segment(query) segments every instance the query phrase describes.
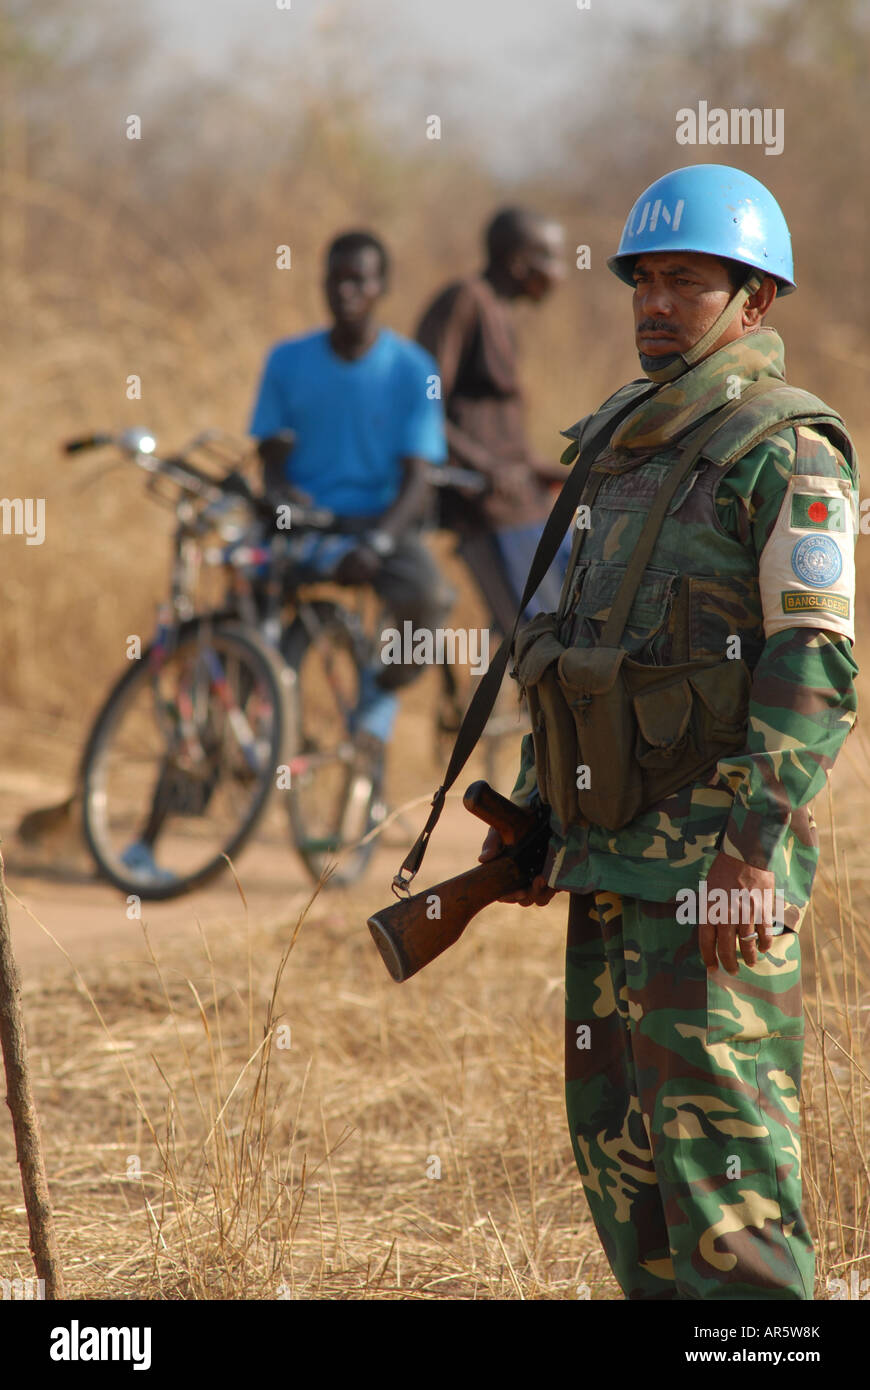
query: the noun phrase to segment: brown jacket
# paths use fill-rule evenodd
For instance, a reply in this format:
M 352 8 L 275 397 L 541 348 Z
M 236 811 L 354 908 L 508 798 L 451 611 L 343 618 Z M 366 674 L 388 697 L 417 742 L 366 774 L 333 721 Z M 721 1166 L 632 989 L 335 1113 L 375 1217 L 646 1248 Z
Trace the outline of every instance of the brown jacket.
M 460 532 L 528 524 L 545 518 L 551 506 L 547 487 L 533 469 L 526 437 L 525 405 L 518 379 L 516 339 L 510 309 L 482 275 L 450 284 L 433 301 L 421 319 L 416 338 L 438 361 L 445 414 L 453 430 L 448 430 L 451 463 L 487 474 L 492 479 L 492 490 L 483 497 L 467 498 L 452 489 L 443 490 L 441 524 Z

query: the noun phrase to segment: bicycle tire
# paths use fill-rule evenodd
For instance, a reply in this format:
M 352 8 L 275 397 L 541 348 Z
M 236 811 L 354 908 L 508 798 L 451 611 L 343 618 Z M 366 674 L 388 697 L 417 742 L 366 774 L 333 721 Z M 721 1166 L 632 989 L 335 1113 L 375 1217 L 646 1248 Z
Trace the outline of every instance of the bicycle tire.
M 241 624 L 208 616 L 193 618 L 172 631 L 169 647 L 152 644 L 110 690 L 92 726 L 82 761 L 83 825 L 87 845 L 101 875 L 122 891 L 148 901 L 168 900 L 200 887 L 226 867 L 225 855 L 232 858 L 242 849 L 260 821 L 293 738 L 289 688 L 292 678 L 278 655 L 256 632 Z M 185 842 L 182 822 L 200 819 L 233 782 L 250 788 L 249 802 L 234 827 L 218 834 L 219 846 L 201 864 L 173 873 L 171 879 L 150 882 L 124 865 L 115 840 L 122 842 L 128 834 L 121 810 L 121 794 L 107 791 L 110 759 L 125 717 L 140 696 L 154 707 L 155 747 L 167 737 L 159 722 L 171 706 L 162 701 L 155 682 L 162 678 L 171 692 L 173 663 L 178 663 L 180 692 L 186 661 L 191 661 L 192 681 L 198 680 L 197 663 L 207 651 L 218 655 L 224 686 L 209 684 L 204 718 L 193 726 L 202 750 L 206 733 L 211 735 L 211 769 L 194 777 L 171 764 L 178 757 L 165 747 L 155 755 L 161 760 L 147 815 L 150 822 L 161 794 L 160 824 L 178 822 L 172 846 L 182 861 L 190 857 L 190 844 Z M 252 735 L 251 714 L 255 717 L 261 702 L 266 732 L 245 748 L 239 735 L 240 728 Z M 144 804 L 136 808 L 138 797 L 133 791 L 129 821 L 141 826 Z M 179 802 L 180 791 L 198 796 L 199 805 Z M 142 736 L 151 737 L 147 714 L 139 716 Z M 234 704 L 229 672 L 235 670 L 239 696 Z M 255 759 L 257 766 L 244 765 L 239 749 Z M 188 699 L 199 694 L 194 683 L 185 693 Z M 168 839 L 160 828 L 161 854 Z M 221 757 L 227 748 L 235 764 Z M 241 709 L 240 699 L 254 710 Z M 114 813 L 118 832 L 111 828 Z
M 294 676 L 290 698 L 295 702 L 294 725 L 300 742 L 290 758 L 291 778 L 286 797 L 291 839 L 309 875 L 326 887 L 343 887 L 359 881 L 373 854 L 375 837 L 359 843 L 384 817 L 382 794 L 385 758 L 382 746 L 365 746 L 352 738 L 347 719 L 357 703 L 360 674 L 369 657 L 366 639 L 353 614 L 334 602 L 317 600 L 306 605 L 307 620 L 299 615 L 282 635 L 281 651 Z

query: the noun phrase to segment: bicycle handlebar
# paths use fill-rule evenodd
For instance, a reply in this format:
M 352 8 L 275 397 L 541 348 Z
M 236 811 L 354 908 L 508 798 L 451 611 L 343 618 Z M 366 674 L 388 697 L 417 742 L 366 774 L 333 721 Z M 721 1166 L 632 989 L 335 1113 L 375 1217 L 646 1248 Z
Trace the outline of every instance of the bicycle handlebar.
M 191 479 L 199 485 L 191 491 L 200 492 L 203 487 L 239 495 L 256 505 L 261 501 L 251 491 L 245 479 L 233 470 L 222 479 L 209 475 L 190 462 L 185 454 L 178 454 L 162 459 L 154 453 L 154 437 L 143 429 L 130 429 L 119 435 L 97 432 L 67 441 L 60 447 L 68 455 L 113 444 L 134 459 L 137 465 L 149 472 L 166 474 L 185 487 Z M 436 488 L 455 487 L 480 494 L 489 490 L 490 483 L 486 476 L 471 469 L 446 464 L 429 466 L 426 480 Z M 208 445 L 211 440 L 219 435 L 219 431 L 205 431 L 190 441 L 189 450 Z M 292 444 L 292 431 L 283 431 L 288 445 Z M 152 468 L 146 460 L 154 460 Z
M 432 465 L 427 471 L 427 481 L 433 486 L 437 488 L 457 487 L 471 492 L 482 493 L 489 491 L 491 485 L 489 479 L 484 475 L 473 470 L 447 464 L 443 465 Z
M 277 503 L 253 492 L 246 478 L 236 470 L 231 470 L 222 477 L 210 475 L 189 460 L 184 453 L 160 457 L 154 452 L 155 438 L 145 429 L 132 429 L 117 435 L 101 432 L 69 440 L 61 446 L 68 455 L 108 445 L 115 445 L 138 466 L 153 476 L 165 476 L 186 492 L 213 503 L 228 497 L 237 497 L 248 504 L 253 512 L 263 520 L 275 522 Z M 336 515 L 329 509 L 291 502 L 291 522 L 294 528 L 306 527 L 326 531 L 335 525 Z M 188 447 L 192 449 L 203 443 L 206 437 L 200 434 Z
M 214 500 L 228 492 L 246 496 L 246 500 L 254 500 L 242 475 L 231 473 L 223 479 L 212 476 L 190 462 L 185 455 L 177 454 L 162 458 L 155 453 L 155 438 L 146 429 L 128 429 L 120 434 L 97 432 L 67 441 L 62 446 L 63 451 L 68 455 L 113 444 L 146 472 L 167 477 L 188 492 Z M 199 441 L 195 441 L 191 447 L 195 447 Z M 234 480 L 227 486 L 228 479 Z
M 114 437 L 107 434 L 94 433 L 90 435 L 70 440 L 62 445 L 63 451 L 68 454 L 103 446 L 114 442 Z
M 191 463 L 182 455 L 172 455 L 162 459 L 154 457 L 155 468 L 151 470 L 146 462 L 141 465 L 146 469 L 170 478 L 186 490 L 199 495 L 211 495 L 213 500 L 230 492 L 245 496 L 237 486 L 227 486 L 227 478 L 238 477 L 244 483 L 240 475 L 229 474 L 224 479 L 212 477 Z
M 427 479 L 431 485 L 437 488 L 455 487 L 467 492 L 482 494 L 489 492 L 492 487 L 492 480 L 486 475 L 475 470 L 452 465 L 431 465 L 427 473 Z M 534 466 L 531 473 L 547 484 L 562 484 L 567 476 L 564 466 L 554 465 Z

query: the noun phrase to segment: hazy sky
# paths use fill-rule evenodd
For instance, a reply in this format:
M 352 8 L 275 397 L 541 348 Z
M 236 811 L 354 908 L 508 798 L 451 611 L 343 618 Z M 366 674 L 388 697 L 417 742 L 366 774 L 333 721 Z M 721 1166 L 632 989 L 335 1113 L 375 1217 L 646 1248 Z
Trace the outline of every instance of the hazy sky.
M 578 9 L 577 0 L 280 0 L 291 8 L 279 9 L 275 0 L 140 0 L 140 13 L 158 23 L 160 46 L 170 69 L 232 70 L 242 55 L 285 68 L 289 85 L 312 58 L 315 29 L 326 24 L 340 31 L 363 22 L 365 34 L 355 53 L 361 71 L 376 71 L 385 60 L 394 66 L 388 90 L 379 94 L 390 114 L 418 120 L 420 103 L 447 122 L 453 120 L 475 136 L 479 151 L 495 168 L 507 172 L 546 152 L 549 117 L 557 108 L 589 111 L 602 76 L 623 46 L 627 32 L 663 26 L 678 7 L 675 0 L 589 0 L 589 9 Z

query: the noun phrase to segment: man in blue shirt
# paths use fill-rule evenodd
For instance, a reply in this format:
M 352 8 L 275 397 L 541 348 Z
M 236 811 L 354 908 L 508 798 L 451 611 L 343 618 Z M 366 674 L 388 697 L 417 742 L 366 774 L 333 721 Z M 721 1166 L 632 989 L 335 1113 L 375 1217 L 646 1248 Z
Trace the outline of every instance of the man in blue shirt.
M 249 433 L 258 440 L 267 495 L 286 500 L 304 496 L 338 515 L 339 535 L 311 536 L 308 560 L 312 575 L 351 585 L 369 584 L 384 601 L 400 631 L 407 620 L 418 630 L 436 627 L 447 617 L 453 598 L 417 531 L 428 500 L 427 465 L 444 463 L 446 452 L 443 417 L 436 389 L 438 366 L 423 348 L 376 323 L 375 309 L 386 290 L 390 263 L 383 244 L 368 232 L 351 232 L 334 239 L 327 251 L 325 289 L 333 326 L 276 344 L 267 356 Z M 353 729 L 387 741 L 397 712 L 394 691 L 423 673 L 420 665 L 397 663 L 366 673 Z M 279 436 L 290 429 L 295 437 L 291 450 Z

